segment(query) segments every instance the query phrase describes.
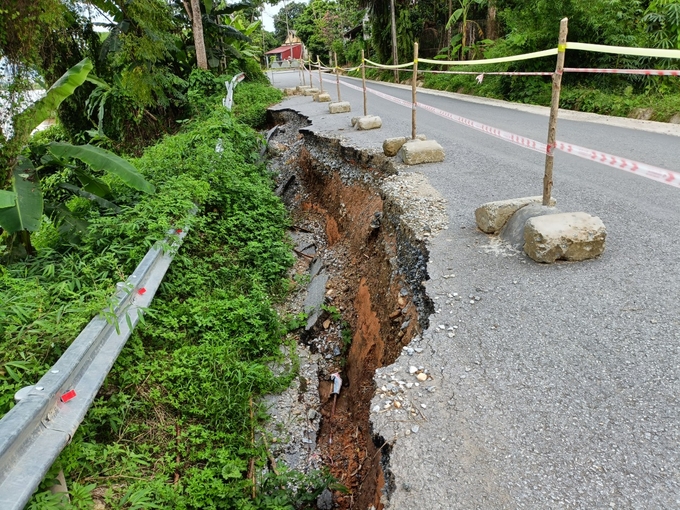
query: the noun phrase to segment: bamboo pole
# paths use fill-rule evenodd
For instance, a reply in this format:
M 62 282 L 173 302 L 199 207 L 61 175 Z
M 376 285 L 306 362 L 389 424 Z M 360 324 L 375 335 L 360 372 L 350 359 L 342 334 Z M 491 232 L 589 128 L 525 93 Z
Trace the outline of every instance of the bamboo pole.
M 363 112 L 364 116 L 367 116 L 367 93 L 366 89 L 365 68 L 365 58 L 364 51 L 362 48 L 361 53 L 361 71 L 362 75 L 363 97 Z
M 323 85 L 322 73 L 321 68 L 321 64 L 319 56 L 317 54 L 317 60 L 319 79 L 319 90 L 322 94 L 324 92 Z
M 302 80 L 302 85 L 305 86 L 306 86 L 305 68 L 305 64 L 304 59 L 300 59 L 301 72 Z
M 337 54 L 338 53 L 334 52 L 335 64 L 336 83 L 337 89 L 337 101 L 341 103 L 341 95 L 339 77 L 339 68 L 338 63 Z
M 553 185 L 553 176 L 554 152 L 556 137 L 556 128 L 561 88 L 561 83 L 564 66 L 568 29 L 568 18 L 561 19 L 558 46 L 558 53 L 555 73 L 553 74 L 552 89 L 552 96 L 548 132 L 547 147 L 543 185 L 543 191 L 542 204 L 549 207 Z
M 310 87 L 313 87 L 313 81 L 312 68 L 312 64 L 311 55 L 309 58 L 309 83 Z
M 412 139 L 416 140 L 416 109 L 417 99 L 416 92 L 417 86 L 418 56 L 418 44 L 416 41 L 414 44 L 413 75 L 412 80 Z

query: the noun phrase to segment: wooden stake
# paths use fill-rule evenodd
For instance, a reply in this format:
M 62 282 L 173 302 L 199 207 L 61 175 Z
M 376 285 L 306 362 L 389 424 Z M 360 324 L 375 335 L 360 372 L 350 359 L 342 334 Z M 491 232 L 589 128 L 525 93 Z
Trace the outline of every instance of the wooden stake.
M 338 53 L 334 52 L 335 66 L 336 81 L 337 89 L 337 101 L 340 102 L 341 100 L 341 95 L 339 79 L 339 68 L 338 63 L 337 54 Z
M 321 68 L 321 64 L 319 56 L 317 54 L 317 60 L 319 79 L 319 90 L 322 94 L 324 91 L 323 86 L 322 73 Z
M 362 75 L 363 93 L 363 112 L 364 116 L 367 116 L 367 94 L 366 90 L 365 69 L 365 58 L 364 51 L 362 48 L 361 53 L 361 71 Z
M 414 52 L 412 86 L 412 139 L 416 140 L 416 107 L 417 101 L 416 92 L 417 86 L 418 56 L 418 44 L 416 41 L 414 44 Z
M 552 96 L 548 131 L 547 150 L 545 164 L 545 170 L 543 184 L 543 191 L 542 204 L 549 207 L 553 185 L 553 176 L 554 152 L 556 137 L 556 128 L 561 88 L 561 83 L 564 66 L 568 29 L 568 18 L 561 19 L 558 46 L 558 52 L 556 69 L 553 75 L 552 88 Z
M 311 56 L 309 59 L 309 81 L 310 87 L 313 87 L 313 80 L 312 69 L 312 65 Z

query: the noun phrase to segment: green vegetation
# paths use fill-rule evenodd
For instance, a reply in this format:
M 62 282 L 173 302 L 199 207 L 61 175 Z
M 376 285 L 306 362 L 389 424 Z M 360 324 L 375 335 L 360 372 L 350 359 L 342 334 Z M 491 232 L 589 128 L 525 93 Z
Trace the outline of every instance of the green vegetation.
M 272 300 L 284 296 L 290 285 L 284 274 L 292 262 L 291 248 L 285 240 L 286 210 L 272 192 L 273 182 L 264 167 L 257 163 L 261 138 L 235 116 L 220 107 L 210 115 L 187 124 L 181 132 L 148 149 L 133 164 L 158 189 L 154 195 L 145 195 L 112 181 L 120 209 L 115 215 L 78 196 L 67 204 L 89 228 L 77 245 L 71 245 L 52 228 L 42 229 L 37 239 L 38 253 L 31 261 L 0 266 L 3 293 L 0 308 L 2 412 L 9 410 L 14 391 L 38 378 L 60 355 L 95 311 L 101 308 L 119 280 L 129 274 L 151 244 L 164 237 L 170 226 L 192 226 L 141 328 L 130 339 L 79 431 L 54 468 L 63 468 L 75 497 L 71 508 L 86 508 L 96 487 L 106 502 L 128 508 L 302 508 L 332 481 L 320 472 L 307 477 L 285 471 L 260 477 L 267 458 L 265 443 L 253 438 L 267 414 L 257 403 L 259 395 L 285 388 L 296 374 L 293 370 L 276 378 L 267 365 L 281 357 L 280 346 L 286 331 L 272 307 Z M 278 91 L 247 83 L 238 86 L 251 103 L 244 113 L 251 122 L 253 111 L 281 98 Z M 42 493 L 34 499 L 32 508 L 48 508 L 55 498 Z M 252 458 L 258 478 L 255 499 L 247 472 Z M 199 213 L 193 218 L 188 212 L 199 203 Z
M 164 239 L 171 228 L 190 229 L 143 323 L 129 340 L 81 427 L 27 508 L 92 508 L 95 497 L 113 508 L 256 509 L 307 508 L 332 480 L 324 471 L 304 475 L 278 467 L 277 472 L 266 471 L 268 453 L 262 423 L 268 418 L 259 396 L 284 389 L 297 374 L 295 359 L 283 375 L 274 376 L 270 366 L 283 358 L 288 328 L 272 307 L 291 290 L 286 274 L 293 260 L 285 231 L 289 220 L 259 153 L 264 140 L 253 128 L 262 127 L 266 106 L 281 100 L 280 92 L 270 88 L 257 63 L 265 41 L 256 16 L 258 3 L 231 5 L 210 1 L 199 2 L 209 70 L 196 69 L 192 25 L 183 2 L 102 0 L 85 2 L 106 14 L 108 34 L 94 34 L 91 22 L 75 2 L 18 0 L 0 9 L 0 118 L 3 124 L 0 141 L 0 415 L 12 409 L 15 391 L 38 380 L 68 347 L 93 316 L 107 308 L 117 283 L 125 280 L 153 244 Z M 233 113 L 219 106 L 226 92 L 224 82 L 243 71 L 247 79 L 235 89 Z M 57 470 L 64 470 L 71 499 L 68 503 L 47 491 Z M 56 82 L 44 98 L 27 109 L 26 90 Z M 33 127 L 56 114 L 58 125 L 31 136 Z
M 560 19 L 569 17 L 569 40 L 608 45 L 680 49 L 680 0 L 595 0 L 588 2 L 541 0 L 451 0 L 444 2 L 425 0 L 416 3 L 394 0 L 396 40 L 391 37 L 391 1 L 384 0 L 341 0 L 328 5 L 322 0 L 313 0 L 304 12 L 297 14 L 293 23 L 303 41 L 327 63 L 330 47 L 347 63 L 358 64 L 362 48 L 370 59 L 385 64 L 393 64 L 392 47 L 396 45 L 399 64 L 413 59 L 413 42 L 419 41 L 419 57 L 446 60 L 467 60 L 501 57 L 554 48 L 557 43 Z M 653 120 L 667 121 L 680 113 L 680 81 L 675 77 L 664 78 L 634 75 L 611 75 L 566 73 L 563 78 L 562 107 L 618 116 L 636 115 L 638 109 L 649 109 Z M 551 80 L 549 76 L 485 76 L 482 84 L 477 83 L 474 75 L 431 74 L 426 71 L 443 70 L 483 73 L 505 71 L 517 72 L 554 71 L 555 57 L 539 59 L 498 65 L 446 67 L 421 63 L 418 68 L 423 74 L 425 87 L 529 103 L 547 105 L 550 100 Z M 566 67 L 583 67 L 649 69 L 679 68 L 680 61 L 594 53 L 570 50 L 566 57 Z M 336 35 L 355 27 L 360 19 L 358 6 L 366 8 L 370 19 L 370 30 L 361 30 L 350 43 Z M 367 71 L 368 77 L 391 81 L 395 79 L 393 71 Z M 400 80 L 411 78 L 409 72 L 400 71 Z M 371 37 L 364 42 L 362 35 Z M 353 13 L 343 17 L 342 12 Z

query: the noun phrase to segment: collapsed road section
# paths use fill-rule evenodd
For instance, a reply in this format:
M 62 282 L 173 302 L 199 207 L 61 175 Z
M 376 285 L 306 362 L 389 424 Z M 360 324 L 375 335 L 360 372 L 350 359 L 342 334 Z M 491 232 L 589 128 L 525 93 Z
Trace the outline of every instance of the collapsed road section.
M 269 141 L 269 169 L 275 173 L 278 185 L 277 191 L 292 213 L 292 235 L 298 260 L 293 278 L 307 289 L 289 302 L 288 311 L 299 316 L 304 324 L 299 335 L 300 376 L 287 395 L 269 398 L 273 455 L 291 467 L 303 470 L 324 465 L 348 491 L 322 495 L 317 503 L 319 508 L 382 508 L 390 492 L 389 441 L 374 432 L 369 421 L 370 404 L 376 390 L 374 378 L 377 369 L 392 363 L 402 352 L 416 354 L 413 342 L 427 326 L 433 306 L 422 285 L 427 279 L 427 239 L 447 226 L 445 202 L 419 173 L 397 172 L 392 161 L 376 151 L 353 147 L 340 137 L 328 137 L 307 128 L 307 119 L 292 110 L 270 110 L 271 122 L 279 127 Z M 390 393 L 406 420 L 420 418 L 418 409 L 407 405 L 405 381 L 393 381 L 379 390 Z

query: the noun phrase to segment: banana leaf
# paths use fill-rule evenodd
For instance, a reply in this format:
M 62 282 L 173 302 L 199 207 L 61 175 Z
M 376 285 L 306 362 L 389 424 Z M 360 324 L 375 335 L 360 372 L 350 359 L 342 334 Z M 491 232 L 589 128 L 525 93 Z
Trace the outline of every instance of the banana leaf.
M 77 195 L 87 199 L 96 203 L 102 207 L 112 210 L 116 212 L 120 212 L 121 211 L 120 207 L 113 203 L 107 200 L 85 190 L 71 184 L 67 183 L 63 183 L 58 186 L 64 189 L 68 190 Z
M 135 189 L 149 193 L 155 193 L 155 187 L 145 179 L 130 163 L 116 155 L 104 149 L 90 145 L 75 146 L 67 143 L 57 142 L 53 142 L 49 144 L 49 151 L 59 157 L 66 157 L 79 159 L 94 169 L 106 171 L 117 176 L 126 184 Z
M 14 117 L 15 132 L 19 136 L 28 136 L 32 130 L 49 117 L 58 108 L 62 101 L 71 95 L 77 87 L 83 83 L 93 66 L 89 58 L 86 58 L 71 68 L 49 88 L 44 98 L 37 101 L 23 112 Z
M 5 208 L 14 206 L 16 202 L 16 194 L 13 192 L 0 190 L 0 208 Z
M 0 209 L 0 226 L 10 234 L 24 230 L 31 231 L 38 231 L 43 212 L 43 199 L 35 169 L 28 158 L 20 157 L 12 172 L 11 186 L 12 192 L 16 196 L 14 205 Z

